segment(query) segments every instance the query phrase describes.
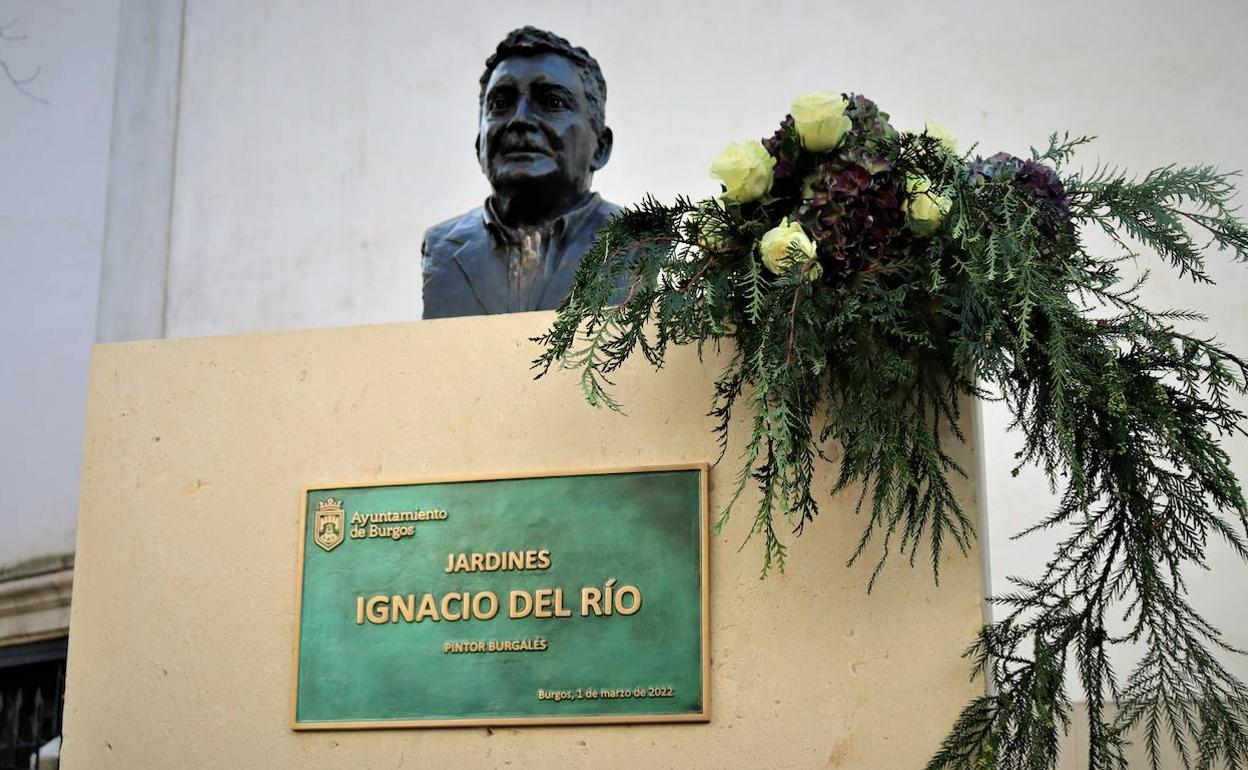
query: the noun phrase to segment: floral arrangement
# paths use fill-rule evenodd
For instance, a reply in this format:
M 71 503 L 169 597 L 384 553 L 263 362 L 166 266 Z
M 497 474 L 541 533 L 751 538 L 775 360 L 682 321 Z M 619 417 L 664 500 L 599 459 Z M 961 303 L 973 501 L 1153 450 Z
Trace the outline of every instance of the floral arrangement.
M 732 356 L 716 385 L 711 408 L 724 449 L 731 412 L 743 402 L 751 417 L 735 494 L 718 521 L 723 527 L 743 488 L 754 482 L 762 494 L 749 531 L 762 540 L 763 571 L 785 564 L 787 531 L 800 534 L 819 514 L 811 484 L 816 462 L 839 463 L 833 493 L 854 488 L 865 528 L 850 563 L 878 548 L 869 586 L 893 552 L 913 561 L 927 551 L 938 580 L 941 554 L 950 543 L 964 551 L 976 534 L 948 481 L 962 470 L 946 449 L 949 441 L 963 441 L 958 417 L 968 398 L 1004 399 L 1025 442 L 1019 464 L 1038 464 L 1061 495 L 1057 509 L 1037 526 L 1069 531 L 1041 575 L 1015 579 L 1017 588 L 996 598 L 1005 616 L 984 628 L 967 653 L 991 687 L 964 709 L 929 768 L 1050 768 L 1072 717 L 1067 692 L 1077 685 L 1090 707 L 1090 768 L 1124 767 L 1127 740 L 1139 735 L 1155 765 L 1168 739 L 1188 766 L 1248 765 L 1248 690 L 1212 654 L 1229 645 L 1187 602 L 1184 570 L 1203 565 L 1207 539 L 1223 539 L 1247 559 L 1245 498 L 1217 437 L 1244 431 L 1231 395 L 1244 393 L 1248 365 L 1212 341 L 1178 329 L 1201 319 L 1194 312 L 1149 310 L 1137 298 L 1143 279 L 1128 280 L 1121 268 L 1140 249 L 1151 250 L 1182 276 L 1206 283 L 1205 253 L 1224 249 L 1237 260 L 1248 258 L 1248 233 L 1231 208 L 1233 176 L 1209 167 L 1164 167 L 1137 179 L 1103 166 L 1084 173 L 1067 168 L 1085 138 L 1057 137 L 1028 157 L 960 153 L 950 132 L 931 122 L 920 132 L 897 131 L 874 103 L 860 95 L 817 93 L 799 96 L 772 137 L 731 145 L 711 166 L 724 188 L 718 198 L 663 205 L 651 197 L 608 222 L 585 259 L 534 366 L 575 369 L 590 403 L 621 408 L 608 391 L 610 374 L 636 353 L 660 367 L 669 345 L 731 343 Z M 1109 647 L 1140 642 L 1147 654 L 1124 679 L 1109 666 Z M 1085 236 L 1103 232 L 1115 249 L 1096 254 Z M 1066 661 L 1076 662 L 1077 682 L 1066 682 Z

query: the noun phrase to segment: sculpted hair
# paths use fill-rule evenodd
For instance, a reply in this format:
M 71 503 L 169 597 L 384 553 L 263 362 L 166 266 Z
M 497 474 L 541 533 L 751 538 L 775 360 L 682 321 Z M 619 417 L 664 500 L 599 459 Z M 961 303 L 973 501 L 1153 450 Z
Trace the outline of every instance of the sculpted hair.
M 485 62 L 485 69 L 480 79 L 479 107 L 484 104 L 485 91 L 492 73 L 499 63 L 508 58 L 532 56 L 548 53 L 561 55 L 575 64 L 579 72 L 590 107 L 590 119 L 595 131 L 601 131 L 605 125 L 606 84 L 598 62 L 582 47 L 574 47 L 567 40 L 548 31 L 528 26 L 510 32 L 498 45 L 495 51 Z

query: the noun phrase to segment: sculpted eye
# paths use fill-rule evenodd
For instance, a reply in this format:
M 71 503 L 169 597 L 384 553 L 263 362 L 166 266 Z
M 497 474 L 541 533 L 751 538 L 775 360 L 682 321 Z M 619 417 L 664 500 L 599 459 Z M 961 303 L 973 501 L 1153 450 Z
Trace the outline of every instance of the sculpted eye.
M 554 93 L 549 93 L 545 99 L 545 104 L 548 109 L 560 110 L 570 108 L 571 104 L 570 100 L 562 94 Z
M 492 93 L 487 98 L 486 105 L 488 110 L 492 112 L 496 112 L 507 109 L 510 105 L 512 100 L 509 95 L 502 93 Z

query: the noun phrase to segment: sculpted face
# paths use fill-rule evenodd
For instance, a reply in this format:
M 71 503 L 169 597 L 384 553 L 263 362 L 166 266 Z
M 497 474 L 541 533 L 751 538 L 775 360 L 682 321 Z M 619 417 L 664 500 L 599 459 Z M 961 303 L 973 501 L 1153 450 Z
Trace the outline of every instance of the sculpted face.
M 549 195 L 574 199 L 588 191 L 591 174 L 606 164 L 611 148 L 611 133 L 605 127 L 599 135 L 592 126 L 590 105 L 576 64 L 557 54 L 544 53 L 535 56 L 506 58 L 496 66 L 487 85 L 482 106 L 477 144 L 479 161 L 496 193 L 504 196 L 519 191 L 532 192 L 537 188 Z

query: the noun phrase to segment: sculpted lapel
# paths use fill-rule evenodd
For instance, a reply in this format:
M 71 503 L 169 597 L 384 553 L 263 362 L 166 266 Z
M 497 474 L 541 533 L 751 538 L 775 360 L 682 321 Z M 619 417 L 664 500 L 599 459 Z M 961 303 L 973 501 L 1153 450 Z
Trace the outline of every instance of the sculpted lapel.
M 506 268 L 494 255 L 482 219 L 478 218 L 465 218 L 446 239 L 459 244 L 452 256 L 476 300 L 488 314 L 506 313 L 506 308 L 499 303 L 499 299 L 507 297 L 508 287 Z
M 557 268 L 548 278 L 541 295 L 542 307 L 557 307 L 567 298 L 580 262 L 580 255 L 565 253 Z
M 610 217 L 619 211 L 618 206 L 599 199 L 594 210 L 579 222 L 575 232 L 568 233 L 565 237 L 565 241 L 576 245 L 572 248 L 565 248 L 565 252 L 558 266 L 547 282 L 541 295 L 543 307 L 556 308 L 568 297 L 583 255 L 593 242 L 596 232 Z

